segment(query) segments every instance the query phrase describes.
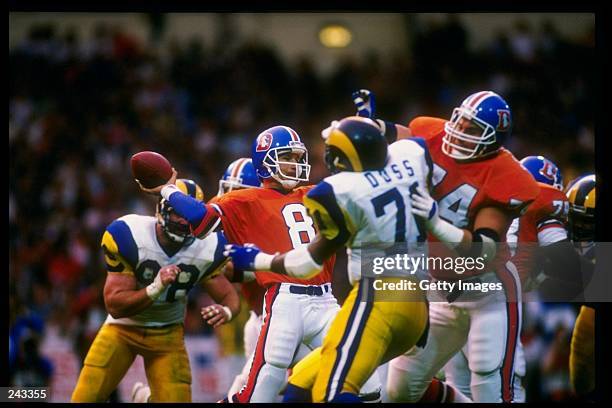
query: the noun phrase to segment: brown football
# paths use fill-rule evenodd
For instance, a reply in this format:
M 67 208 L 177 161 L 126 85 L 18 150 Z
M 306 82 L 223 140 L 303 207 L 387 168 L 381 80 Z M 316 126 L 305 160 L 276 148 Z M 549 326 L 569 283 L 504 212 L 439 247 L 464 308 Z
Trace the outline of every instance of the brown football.
M 133 177 L 138 180 L 146 188 L 154 188 L 167 182 L 172 175 L 172 166 L 168 160 L 161 154 L 151 151 L 143 151 L 133 155 L 131 159 L 131 166 Z

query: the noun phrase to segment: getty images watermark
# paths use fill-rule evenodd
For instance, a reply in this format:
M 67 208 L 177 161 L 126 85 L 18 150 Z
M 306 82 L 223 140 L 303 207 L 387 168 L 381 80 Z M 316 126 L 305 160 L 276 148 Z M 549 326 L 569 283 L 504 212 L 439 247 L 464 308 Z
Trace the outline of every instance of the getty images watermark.
M 425 256 L 422 252 L 410 255 L 406 253 L 401 254 L 397 253 L 391 256 L 377 256 L 372 259 L 372 274 L 384 277 L 396 277 L 411 275 L 420 278 L 388 281 L 382 278 L 374 279 L 373 286 L 375 290 L 422 291 L 446 291 L 450 292 L 461 291 L 478 291 L 485 293 L 495 290 L 499 291 L 503 290 L 502 282 L 484 282 L 470 279 L 466 280 L 458 279 L 457 280 L 428 278 L 422 276 L 427 271 L 443 271 L 449 274 L 462 275 L 467 271 L 479 274 L 485 272 L 486 262 L 486 257 L 457 257 Z
M 605 269 L 612 270 L 612 243 L 595 243 L 591 258 L 581 260 L 581 264 L 552 263 L 549 256 L 535 243 L 520 244 L 512 243 L 499 243 L 492 259 L 487 259 L 477 247 L 467 256 L 459 255 L 444 243 L 399 244 L 362 246 L 358 251 L 353 250 L 348 262 L 360 261 L 360 278 L 369 282 L 379 300 L 404 301 L 421 301 L 424 295 L 430 302 L 479 301 L 484 297 L 501 302 L 527 301 L 534 300 L 552 302 L 612 302 L 612 276 Z M 574 251 L 578 249 L 569 241 L 561 251 Z

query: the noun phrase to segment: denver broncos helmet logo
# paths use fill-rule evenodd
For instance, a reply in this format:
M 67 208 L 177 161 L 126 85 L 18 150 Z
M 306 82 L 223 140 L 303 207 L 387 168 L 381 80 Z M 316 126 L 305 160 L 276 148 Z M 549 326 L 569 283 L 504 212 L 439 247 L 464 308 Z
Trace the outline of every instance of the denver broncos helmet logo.
M 546 178 L 554 182 L 556 180 L 557 176 L 558 168 L 557 168 L 549 161 L 544 159 L 542 168 L 539 171 L 540 174 Z
M 498 122 L 497 129 L 495 130 L 502 131 L 507 131 L 509 128 L 511 124 L 511 120 L 510 111 L 508 110 L 503 109 L 499 109 L 497 110 L 498 116 Z
M 258 137 L 257 142 L 256 151 L 259 152 L 267 151 L 271 147 L 273 138 L 273 135 L 270 133 L 263 133 Z

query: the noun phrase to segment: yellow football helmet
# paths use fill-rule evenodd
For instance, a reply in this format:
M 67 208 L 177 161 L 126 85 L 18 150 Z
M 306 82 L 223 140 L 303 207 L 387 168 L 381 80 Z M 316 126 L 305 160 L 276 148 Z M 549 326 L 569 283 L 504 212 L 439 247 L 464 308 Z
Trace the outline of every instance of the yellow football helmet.
M 388 154 L 387 148 L 388 144 L 378 124 L 371 119 L 357 116 L 350 116 L 333 123 L 331 127 L 322 132 L 325 142 L 325 162 L 329 171 L 333 174 L 343 171 L 358 172 L 383 169 L 386 163 Z
M 569 215 L 569 220 L 570 232 L 572 240 L 582 242 L 595 240 L 595 216 L 596 194 L 596 182 L 594 173 L 583 177 L 570 184 L 566 192 L 570 204 Z

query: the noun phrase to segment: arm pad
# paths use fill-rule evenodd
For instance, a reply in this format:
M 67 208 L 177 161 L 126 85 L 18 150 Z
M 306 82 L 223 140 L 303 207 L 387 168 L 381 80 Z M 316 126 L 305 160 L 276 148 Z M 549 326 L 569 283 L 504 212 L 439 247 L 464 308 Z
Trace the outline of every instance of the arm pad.
M 374 119 L 381 128 L 381 132 L 385 137 L 388 144 L 391 144 L 397 140 L 397 130 L 395 124 L 391 122 L 384 121 L 380 119 Z
M 322 266 L 314 261 L 307 248 L 307 246 L 302 246 L 285 253 L 284 266 L 288 276 L 304 279 L 308 279 L 314 277 L 322 270 Z
M 476 245 L 472 245 L 472 257 L 483 257 L 485 260 L 490 261 L 494 259 L 497 251 L 497 244 L 500 240 L 499 236 L 496 231 L 488 228 L 480 228 L 472 232 L 472 239 L 473 243 L 479 243 Z

